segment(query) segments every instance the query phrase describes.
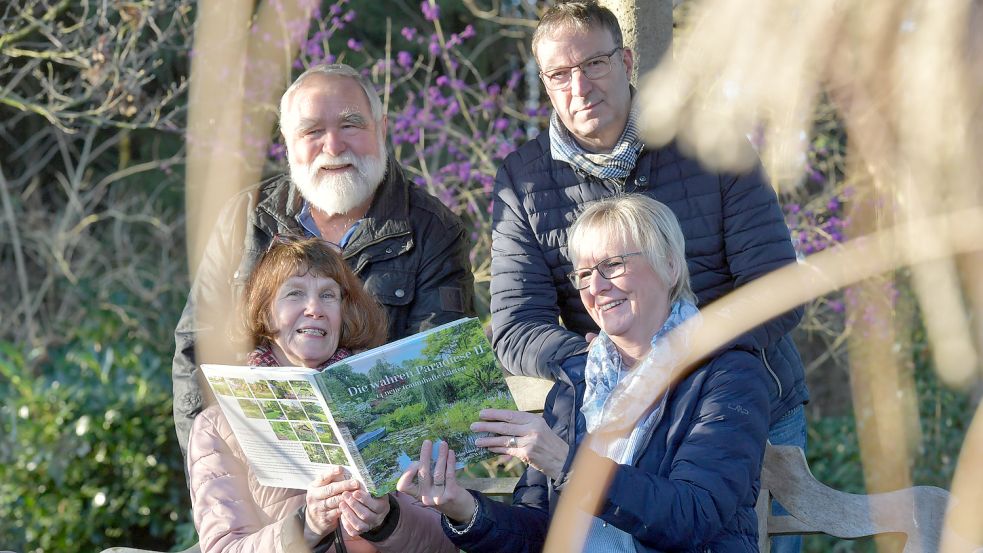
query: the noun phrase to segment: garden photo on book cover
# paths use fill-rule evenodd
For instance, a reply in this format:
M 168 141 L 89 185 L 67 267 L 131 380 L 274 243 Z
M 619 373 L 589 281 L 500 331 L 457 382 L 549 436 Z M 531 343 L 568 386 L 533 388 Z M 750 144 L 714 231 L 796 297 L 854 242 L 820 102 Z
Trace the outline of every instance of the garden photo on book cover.
M 347 360 L 316 376 L 317 381 L 328 394 L 337 420 L 343 421 L 355 439 L 355 444 L 364 459 L 369 473 L 380 488 L 394 488 L 396 480 L 418 453 L 424 439 L 443 439 L 458 455 L 458 468 L 492 456 L 474 445 L 477 434 L 470 430 L 470 424 L 478 420 L 478 411 L 487 407 L 512 409 L 516 408 L 489 344 L 477 319 L 428 334 L 422 340 L 408 342 L 414 347 L 398 348 L 398 354 L 380 355 L 369 365 Z

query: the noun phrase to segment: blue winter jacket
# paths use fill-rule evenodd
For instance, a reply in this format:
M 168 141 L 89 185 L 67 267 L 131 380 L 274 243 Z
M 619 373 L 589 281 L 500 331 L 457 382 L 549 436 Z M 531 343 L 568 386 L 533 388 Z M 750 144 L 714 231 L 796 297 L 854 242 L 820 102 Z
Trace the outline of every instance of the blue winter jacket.
M 760 169 L 744 175 L 711 174 L 696 161 L 681 154 L 674 145 L 643 150 L 632 173 L 624 181 L 604 180 L 574 170 L 569 164 L 551 159 L 548 133 L 543 133 L 508 156 L 497 174 L 493 210 L 491 304 L 494 351 L 510 373 L 554 379 L 560 364 L 570 357 L 586 351 L 585 333 L 598 331 L 566 275 L 573 269 L 568 250 L 568 231 L 577 214 L 589 203 L 621 193 L 645 194 L 667 205 L 678 219 L 683 232 L 692 288 L 702 307 L 762 275 L 795 261 L 795 254 L 777 198 Z M 796 308 L 743 335 L 738 343 L 755 351 L 770 378 L 767 386 L 772 400 L 771 417 L 772 422 L 808 399 L 802 362 L 788 334 L 799 322 L 802 311 Z
M 672 387 L 648 445 L 632 466 L 618 464 L 599 517 L 634 537 L 637 552 L 745 553 L 758 551 L 755 506 L 767 434 L 769 405 L 760 358 L 748 352 L 730 348 Z M 569 473 L 575 450 L 576 427 L 585 428 L 580 410 L 585 389 L 583 355 L 565 362 L 547 399 L 543 418 L 571 447 L 562 476 L 555 482 L 530 466 L 515 487 L 512 506 L 493 501 L 473 491 L 480 505 L 474 525 L 462 536 L 452 531 L 443 518 L 444 532 L 461 549 L 470 553 L 508 552 L 513 553 L 538 552 L 542 549 L 551 517 Z M 581 454 L 594 455 L 587 447 Z

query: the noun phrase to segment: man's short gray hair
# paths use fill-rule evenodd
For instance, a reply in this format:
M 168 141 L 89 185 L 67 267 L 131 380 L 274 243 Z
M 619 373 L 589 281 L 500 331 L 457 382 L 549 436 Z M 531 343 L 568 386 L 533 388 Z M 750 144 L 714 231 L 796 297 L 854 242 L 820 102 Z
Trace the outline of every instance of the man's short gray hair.
M 282 119 L 292 95 L 309 78 L 316 75 L 329 76 L 341 76 L 354 79 L 362 88 L 368 100 L 373 118 L 377 123 L 381 122 L 384 113 L 382 103 L 379 95 L 371 82 L 351 66 L 344 64 L 319 64 L 311 67 L 302 73 L 286 90 L 281 97 L 278 116 L 282 129 Z
M 683 298 L 695 303 L 695 297 L 690 286 L 688 269 L 685 256 L 685 240 L 677 219 L 667 206 L 647 196 L 636 194 L 615 196 L 593 203 L 578 216 L 569 233 L 569 247 L 571 258 L 576 265 L 584 250 L 579 246 L 589 239 L 596 242 L 599 235 L 608 240 L 616 240 L 623 244 L 634 243 L 642 255 L 669 288 L 669 299 L 671 303 Z
M 588 31 L 599 29 L 606 29 L 613 38 L 615 46 L 623 48 L 623 33 L 617 18 L 611 10 L 601 5 L 595 0 L 573 0 L 558 2 L 547 10 L 543 15 L 533 34 L 531 46 L 535 57 L 538 53 L 537 49 L 540 41 L 545 38 L 555 37 L 558 32 L 571 30 Z

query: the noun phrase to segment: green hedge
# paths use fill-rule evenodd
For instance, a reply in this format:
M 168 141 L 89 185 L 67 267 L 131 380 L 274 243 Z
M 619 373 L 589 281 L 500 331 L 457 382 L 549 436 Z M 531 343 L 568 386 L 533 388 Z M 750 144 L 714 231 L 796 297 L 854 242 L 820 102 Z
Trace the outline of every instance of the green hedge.
M 29 364 L 14 345 L 0 342 L 0 435 L 5 436 L 0 447 L 0 536 L 4 537 L 3 547 L 19 551 L 91 551 L 119 544 L 167 549 L 177 541 L 195 540 L 188 533 L 189 500 L 181 458 L 173 428 L 169 360 L 162 352 L 149 351 L 136 342 L 122 343 L 75 346 L 62 352 L 49 352 L 50 358 Z M 29 365 L 40 367 L 41 374 L 30 374 Z

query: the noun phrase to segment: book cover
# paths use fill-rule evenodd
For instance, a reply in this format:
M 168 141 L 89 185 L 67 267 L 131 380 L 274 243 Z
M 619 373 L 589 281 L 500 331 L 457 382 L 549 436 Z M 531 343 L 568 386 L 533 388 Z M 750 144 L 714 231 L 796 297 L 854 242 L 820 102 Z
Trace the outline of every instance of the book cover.
M 207 365 L 201 366 L 255 473 L 263 485 L 304 489 L 328 464 L 342 464 L 373 493 L 380 494 L 393 490 L 398 477 L 417 456 L 423 439 L 443 439 L 457 454 L 458 468 L 495 455 L 473 445 L 479 436 L 468 428 L 482 408 L 516 408 L 478 319 L 461 319 L 350 357 L 319 372 L 309 369 L 281 367 L 239 367 Z

